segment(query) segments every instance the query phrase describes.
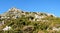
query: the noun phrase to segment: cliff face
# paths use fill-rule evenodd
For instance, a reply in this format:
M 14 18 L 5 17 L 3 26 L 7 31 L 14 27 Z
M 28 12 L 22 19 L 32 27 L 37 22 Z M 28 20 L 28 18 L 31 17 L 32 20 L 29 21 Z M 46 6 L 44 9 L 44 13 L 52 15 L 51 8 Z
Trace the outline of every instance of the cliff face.
M 0 33 L 3 29 L 4 32 L 2 33 L 8 32 L 6 31 L 12 32 L 13 30 L 13 33 L 17 33 L 15 32 L 20 33 L 38 33 L 43 32 L 44 33 L 44 32 L 48 33 L 51 32 L 49 33 L 54 32 L 55 33 L 55 31 L 58 32 L 60 31 L 60 18 L 54 16 L 54 15 L 46 13 L 36 12 L 27 12 L 20 10 L 16 8 L 12 8 L 8 10 L 9 11 L 5 13 L 0 15 L 0 31 L 1 29 Z

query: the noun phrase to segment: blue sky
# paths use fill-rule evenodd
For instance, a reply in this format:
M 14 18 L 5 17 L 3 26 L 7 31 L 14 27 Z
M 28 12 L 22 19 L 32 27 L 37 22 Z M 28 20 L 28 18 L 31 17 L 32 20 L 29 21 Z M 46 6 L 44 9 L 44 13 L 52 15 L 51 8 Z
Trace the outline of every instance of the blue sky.
M 11 7 L 15 7 L 22 10 L 26 11 L 30 12 L 28 11 L 35 12 L 43 12 L 55 14 L 56 16 L 60 16 L 60 0 L 0 0 L 0 14 L 1 14 L 8 11 L 8 9 L 13 8 Z

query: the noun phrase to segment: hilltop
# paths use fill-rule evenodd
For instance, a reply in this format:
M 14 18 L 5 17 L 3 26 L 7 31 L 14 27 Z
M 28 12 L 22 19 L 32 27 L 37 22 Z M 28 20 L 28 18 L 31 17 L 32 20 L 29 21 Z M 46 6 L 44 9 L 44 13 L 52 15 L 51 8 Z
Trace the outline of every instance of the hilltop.
M 9 33 L 7 32 L 12 33 L 60 33 L 59 30 L 60 32 L 60 18 L 48 13 L 38 12 L 27 12 L 16 8 L 12 8 L 7 11 L 7 12 L 0 15 L 0 32 L 3 33 Z

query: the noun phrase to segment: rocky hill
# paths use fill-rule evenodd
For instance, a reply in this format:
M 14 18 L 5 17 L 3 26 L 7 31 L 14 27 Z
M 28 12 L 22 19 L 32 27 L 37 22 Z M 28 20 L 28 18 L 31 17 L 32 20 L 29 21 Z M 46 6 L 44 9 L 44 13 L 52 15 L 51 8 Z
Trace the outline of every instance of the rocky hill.
M 60 33 L 59 30 L 60 32 L 60 18 L 48 13 L 36 12 L 28 12 L 20 10 L 16 8 L 12 8 L 7 11 L 7 12 L 0 15 L 0 32 L 3 33 Z

